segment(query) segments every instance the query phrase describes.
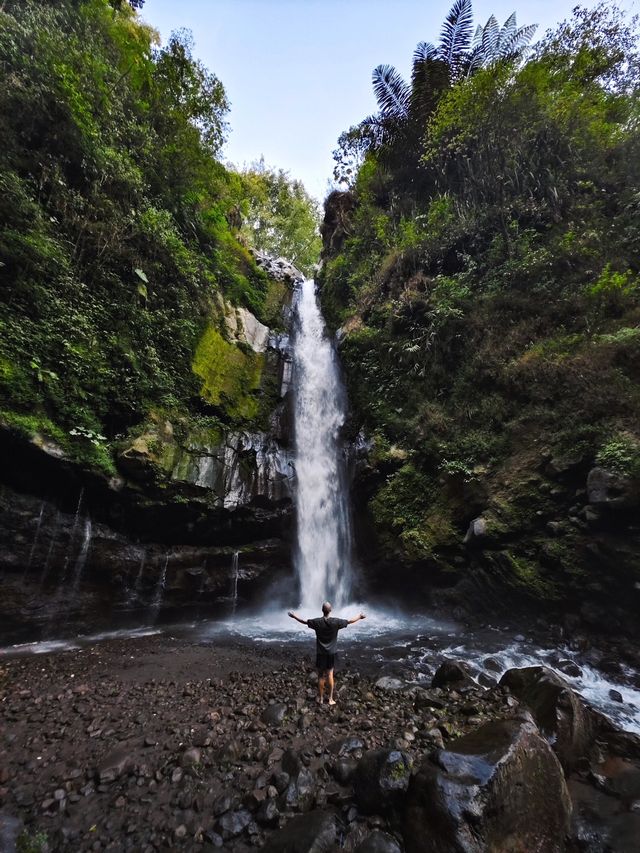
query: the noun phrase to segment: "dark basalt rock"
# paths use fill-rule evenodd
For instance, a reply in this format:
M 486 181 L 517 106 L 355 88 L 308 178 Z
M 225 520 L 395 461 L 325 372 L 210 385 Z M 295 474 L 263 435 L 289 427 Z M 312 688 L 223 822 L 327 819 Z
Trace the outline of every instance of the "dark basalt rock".
M 499 684 L 506 688 L 532 711 L 534 718 L 542 733 L 549 740 L 565 771 L 570 771 L 582 757 L 586 756 L 595 739 L 600 732 L 612 731 L 613 727 L 605 717 L 592 709 L 579 697 L 561 677 L 546 667 L 538 666 L 506 671 Z
M 332 850 L 337 838 L 336 816 L 318 810 L 296 817 L 289 821 L 283 829 L 273 835 L 263 849 L 265 853 L 328 853 Z
M 408 788 L 412 764 L 411 760 L 407 754 L 398 750 L 379 749 L 366 752 L 358 764 L 354 779 L 354 789 L 356 801 L 362 812 L 367 814 L 387 812 L 400 804 L 403 795 Z
M 360 844 L 355 848 L 354 853 L 401 853 L 401 848 L 397 841 L 391 836 L 384 832 L 376 831 L 370 835 Z
M 282 725 L 287 713 L 287 705 L 278 702 L 277 704 L 269 705 L 263 712 L 261 716 L 261 721 L 267 725 L 276 727 Z
M 464 683 L 473 684 L 473 680 L 470 675 L 468 665 L 461 661 L 444 661 L 438 668 L 433 677 L 431 686 L 435 688 L 447 685 L 460 684 Z
M 522 851 L 544 851 L 548 853 L 564 850 L 564 840 L 569 828 L 571 805 L 561 766 L 547 742 L 529 718 L 490 721 L 473 732 L 462 737 L 424 761 L 409 787 L 402 833 L 408 853 L 450 853 L 463 850 L 467 853 Z

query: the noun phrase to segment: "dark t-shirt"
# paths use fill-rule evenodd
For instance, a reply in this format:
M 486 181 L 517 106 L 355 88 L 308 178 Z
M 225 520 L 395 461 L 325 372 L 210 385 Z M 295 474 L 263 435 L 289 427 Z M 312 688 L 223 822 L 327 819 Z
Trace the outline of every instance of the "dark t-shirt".
M 337 649 L 337 641 L 338 631 L 348 626 L 348 620 L 331 617 L 321 617 L 315 619 L 307 620 L 307 625 L 316 632 L 317 648 L 317 652 L 328 654 L 335 654 Z

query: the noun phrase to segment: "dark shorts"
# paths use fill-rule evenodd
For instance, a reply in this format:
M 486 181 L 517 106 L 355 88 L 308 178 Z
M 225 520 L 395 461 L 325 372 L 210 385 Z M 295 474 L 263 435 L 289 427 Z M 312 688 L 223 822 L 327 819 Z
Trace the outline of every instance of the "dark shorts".
M 316 656 L 316 667 L 319 672 L 326 672 L 334 669 L 336 656 L 333 654 L 322 653 L 318 652 Z

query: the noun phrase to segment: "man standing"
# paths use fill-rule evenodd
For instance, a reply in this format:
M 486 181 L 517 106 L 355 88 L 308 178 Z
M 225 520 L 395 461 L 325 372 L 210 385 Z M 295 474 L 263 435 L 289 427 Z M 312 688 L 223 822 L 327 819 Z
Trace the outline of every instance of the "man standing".
M 288 612 L 289 616 L 302 624 L 312 628 L 316 633 L 316 665 L 318 673 L 318 696 L 317 701 L 322 705 L 324 698 L 325 685 L 328 683 L 329 690 L 328 705 L 335 705 L 334 695 L 334 670 L 338 631 L 367 617 L 362 613 L 358 616 L 350 620 L 329 617 L 333 606 L 328 602 L 324 602 L 322 606 L 323 617 L 307 620 L 300 619 L 294 612 Z

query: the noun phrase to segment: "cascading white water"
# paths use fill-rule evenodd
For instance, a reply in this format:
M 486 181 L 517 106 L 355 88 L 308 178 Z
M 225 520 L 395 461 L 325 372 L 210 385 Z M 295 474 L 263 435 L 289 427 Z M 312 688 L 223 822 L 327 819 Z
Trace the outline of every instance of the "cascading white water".
M 340 378 L 335 350 L 326 333 L 325 326 L 317 300 L 314 281 L 304 280 L 298 285 L 295 302 L 295 332 L 293 354 L 295 415 L 295 445 L 297 544 L 296 567 L 301 589 L 301 607 L 318 611 L 323 600 L 330 600 L 337 607 L 347 602 L 351 585 L 351 538 L 344 451 L 340 438 L 340 430 L 345 420 L 346 396 Z

